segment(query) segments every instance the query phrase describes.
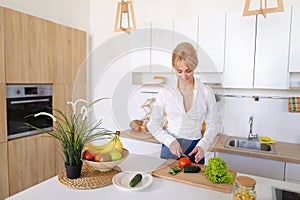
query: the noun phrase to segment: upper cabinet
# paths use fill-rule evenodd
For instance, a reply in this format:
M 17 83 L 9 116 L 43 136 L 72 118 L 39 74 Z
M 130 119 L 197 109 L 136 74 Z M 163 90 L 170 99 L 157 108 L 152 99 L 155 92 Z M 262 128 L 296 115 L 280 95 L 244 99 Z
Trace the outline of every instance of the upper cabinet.
M 4 54 L 4 11 L 3 7 L 0 7 L 0 84 L 3 83 L 5 83 L 5 71 Z
M 254 59 L 255 47 L 255 29 L 256 21 L 255 16 L 243 17 L 242 18 L 241 13 L 231 13 L 227 15 L 226 29 L 225 64 L 225 68 L 223 78 L 223 87 L 236 88 L 252 88 L 253 80 Z
M 198 23 L 198 45 L 199 71 L 202 72 L 209 72 L 207 73 L 216 72 L 223 72 L 224 67 L 225 41 L 225 34 L 226 28 L 225 30 L 226 14 L 216 14 L 214 15 L 200 15 Z
M 45 20 L 10 9 L 4 8 L 4 12 L 5 56 L 6 78 L 7 83 L 53 83 L 53 53 L 52 49 L 53 41 L 53 23 L 49 21 Z
M 291 26 L 290 51 L 289 71 L 290 72 L 300 72 L 300 36 L 299 38 L 300 32 L 300 3 L 293 5 L 292 16 Z
M 54 83 L 86 83 L 86 32 L 72 28 L 57 24 L 55 24 L 55 38 L 54 40 L 56 45 L 54 48 Z
M 172 56 L 172 52 L 174 47 L 173 36 L 173 21 L 171 20 L 165 20 L 161 21 L 156 21 L 152 22 L 151 27 L 151 36 L 150 63 L 150 72 L 172 72 L 172 66 L 171 62 Z
M 291 15 L 291 11 L 289 7 L 286 7 L 284 12 L 280 12 L 276 13 L 268 14 L 266 18 L 261 15 L 257 15 L 257 35 L 256 42 L 255 65 L 255 73 L 254 88 L 281 89 L 288 89 L 288 78 L 289 48 L 290 26 Z
M 173 35 L 174 44 L 173 46 L 175 49 L 176 45 L 177 45 L 182 42 L 188 42 L 192 43 L 195 47 L 197 46 L 198 38 L 198 21 L 197 17 L 193 17 L 195 18 L 181 19 L 175 19 L 173 23 L 174 37 Z
M 291 13 L 289 8 L 285 8 L 285 12 L 267 14 L 266 18 L 260 15 L 244 17 L 240 14 L 228 14 L 227 19 L 227 23 L 225 59 L 224 87 L 237 88 L 250 88 L 273 89 L 284 89 L 288 88 L 288 59 L 289 46 L 290 24 Z

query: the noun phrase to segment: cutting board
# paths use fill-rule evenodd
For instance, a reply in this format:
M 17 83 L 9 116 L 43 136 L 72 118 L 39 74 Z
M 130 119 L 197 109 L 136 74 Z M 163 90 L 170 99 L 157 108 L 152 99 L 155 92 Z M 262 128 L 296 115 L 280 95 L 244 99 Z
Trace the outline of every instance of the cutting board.
M 205 169 L 205 165 L 195 164 L 194 163 L 191 165 L 199 166 L 201 169 L 201 171 L 197 173 L 185 173 L 182 171 L 174 175 L 169 174 L 169 172 L 170 168 L 178 165 L 178 161 L 173 159 L 169 159 L 159 167 L 155 170 L 152 173 L 153 176 L 159 177 L 174 181 L 180 182 L 197 186 L 208 189 L 214 190 L 225 193 L 230 193 L 232 192 L 233 184 L 217 183 L 213 183 L 209 180 L 208 179 L 204 173 Z M 233 177 L 233 180 L 235 180 L 236 174 L 236 172 L 232 170 L 229 170 Z

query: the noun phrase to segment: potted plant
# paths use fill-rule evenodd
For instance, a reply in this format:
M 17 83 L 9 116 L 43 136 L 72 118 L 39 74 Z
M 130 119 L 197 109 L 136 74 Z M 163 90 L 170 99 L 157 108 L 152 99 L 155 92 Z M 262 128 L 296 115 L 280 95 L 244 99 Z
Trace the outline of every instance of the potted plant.
M 110 135 L 113 133 L 101 127 L 102 121 L 101 119 L 95 123 L 87 121 L 87 115 L 92 105 L 106 98 L 102 98 L 93 102 L 86 106 L 81 106 L 80 113 L 76 113 L 76 106 L 78 102 L 82 102 L 87 103 L 84 99 L 79 99 L 73 103 L 74 102 L 68 102 L 71 106 L 73 111 L 69 116 L 58 109 L 53 109 L 53 115 L 49 113 L 43 112 L 38 113 L 33 116 L 37 117 L 41 115 L 46 115 L 52 118 L 54 122 L 53 129 L 52 131 L 44 130 L 40 128 L 27 124 L 32 128 L 40 130 L 47 133 L 52 137 L 58 140 L 63 152 L 63 156 L 66 168 L 67 177 L 71 179 L 79 178 L 81 173 L 82 161 L 81 159 L 82 151 L 86 143 L 94 141 L 98 139 L 104 139 L 104 136 Z

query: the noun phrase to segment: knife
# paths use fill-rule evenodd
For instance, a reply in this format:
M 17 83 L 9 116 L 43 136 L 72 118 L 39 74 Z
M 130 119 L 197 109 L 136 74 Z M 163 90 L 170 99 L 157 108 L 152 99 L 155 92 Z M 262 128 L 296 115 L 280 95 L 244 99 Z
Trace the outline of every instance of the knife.
M 182 152 L 180 153 L 180 157 L 188 157 L 188 158 L 190 157 Z

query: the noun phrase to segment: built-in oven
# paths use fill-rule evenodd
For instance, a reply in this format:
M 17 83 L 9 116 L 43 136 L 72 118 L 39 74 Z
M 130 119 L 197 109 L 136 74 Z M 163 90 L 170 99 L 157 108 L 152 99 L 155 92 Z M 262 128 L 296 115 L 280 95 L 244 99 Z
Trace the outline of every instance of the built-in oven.
M 47 112 L 52 114 L 52 85 L 7 85 L 6 90 L 7 116 L 7 123 L 8 139 L 12 139 L 29 135 L 36 134 L 41 132 L 28 126 L 27 123 L 39 128 L 42 128 L 48 130 L 52 130 L 53 122 L 51 118 L 43 115 L 38 117 L 34 117 L 33 115 L 40 112 Z

